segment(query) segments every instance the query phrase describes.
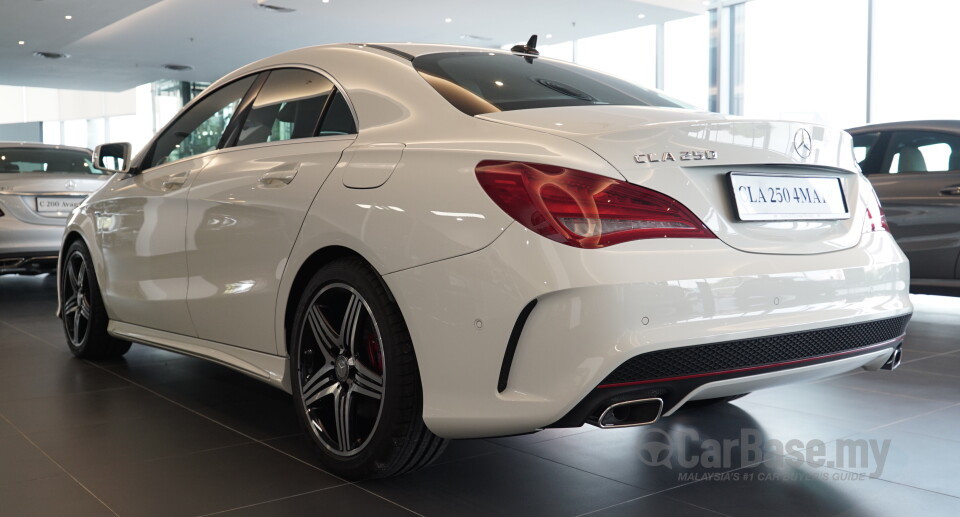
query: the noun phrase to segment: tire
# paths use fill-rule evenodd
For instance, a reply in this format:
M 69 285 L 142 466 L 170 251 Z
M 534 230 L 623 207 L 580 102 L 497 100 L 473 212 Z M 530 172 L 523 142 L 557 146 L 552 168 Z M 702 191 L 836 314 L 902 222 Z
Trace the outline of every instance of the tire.
M 104 307 L 92 261 L 88 249 L 82 240 L 76 240 L 69 246 L 65 255 L 59 282 L 61 316 L 68 345 L 72 353 L 78 357 L 88 359 L 103 359 L 120 357 L 129 350 L 131 343 L 111 336 L 107 333 L 108 316 Z
M 399 309 L 379 277 L 366 263 L 356 257 L 332 261 L 315 273 L 302 294 L 291 331 L 289 348 L 294 401 L 299 421 L 318 452 L 321 463 L 333 473 L 348 479 L 384 477 L 406 473 L 427 466 L 444 450 L 447 441 L 431 433 L 422 420 L 422 391 L 417 363 L 410 337 Z

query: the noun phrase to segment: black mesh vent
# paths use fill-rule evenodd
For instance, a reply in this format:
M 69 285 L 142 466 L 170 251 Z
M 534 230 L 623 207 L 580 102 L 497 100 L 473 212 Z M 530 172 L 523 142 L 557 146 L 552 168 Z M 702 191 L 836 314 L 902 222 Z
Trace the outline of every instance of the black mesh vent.
M 895 339 L 903 334 L 910 315 L 858 324 L 758 338 L 661 350 L 639 355 L 628 360 L 603 380 L 600 386 L 716 372 L 768 365 L 811 358 L 853 350 Z

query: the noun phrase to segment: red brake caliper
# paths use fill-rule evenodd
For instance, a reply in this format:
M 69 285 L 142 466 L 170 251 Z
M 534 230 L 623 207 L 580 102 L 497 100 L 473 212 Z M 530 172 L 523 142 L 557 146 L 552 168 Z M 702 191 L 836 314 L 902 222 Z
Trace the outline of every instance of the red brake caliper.
M 383 361 L 380 348 L 375 334 L 369 334 L 366 336 L 367 352 L 368 358 L 371 365 L 374 369 L 376 373 L 381 374 L 383 373 Z

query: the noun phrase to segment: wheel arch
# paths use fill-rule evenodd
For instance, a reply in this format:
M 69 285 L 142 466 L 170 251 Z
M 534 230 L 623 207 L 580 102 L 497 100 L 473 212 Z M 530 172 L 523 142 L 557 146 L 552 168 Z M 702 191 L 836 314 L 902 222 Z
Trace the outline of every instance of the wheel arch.
M 361 254 L 354 250 L 344 246 L 336 245 L 330 245 L 314 251 L 300 266 L 287 293 L 283 322 L 283 352 L 289 356 L 290 333 L 300 300 L 308 283 L 316 271 L 325 265 L 342 258 L 356 258 L 362 261 L 380 280 L 391 302 L 396 301 L 387 283 L 383 281 L 381 273 Z

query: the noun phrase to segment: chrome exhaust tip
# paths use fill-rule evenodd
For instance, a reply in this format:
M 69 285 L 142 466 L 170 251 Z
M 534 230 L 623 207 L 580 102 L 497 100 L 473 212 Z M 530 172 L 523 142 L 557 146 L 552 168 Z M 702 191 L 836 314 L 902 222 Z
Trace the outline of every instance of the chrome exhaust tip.
M 589 421 L 592 425 L 605 429 L 649 425 L 659 420 L 663 407 L 663 400 L 659 398 L 650 398 L 621 402 L 611 405 L 605 409 L 595 421 Z
M 880 368 L 886 370 L 893 370 L 897 368 L 900 364 L 902 359 L 902 346 L 898 346 L 892 353 L 885 364 Z

